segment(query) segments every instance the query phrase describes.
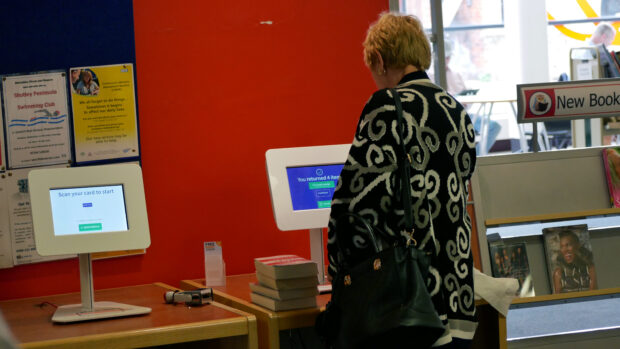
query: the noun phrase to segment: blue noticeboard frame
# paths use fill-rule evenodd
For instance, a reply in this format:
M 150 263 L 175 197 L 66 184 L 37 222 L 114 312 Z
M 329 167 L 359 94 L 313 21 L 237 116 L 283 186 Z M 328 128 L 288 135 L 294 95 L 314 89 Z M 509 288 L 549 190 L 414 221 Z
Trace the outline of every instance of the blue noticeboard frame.
M 95 66 L 125 63 L 133 63 L 136 109 L 138 115 L 135 45 L 133 15 L 133 2 L 129 0 L 109 0 L 96 2 L 73 0 L 22 0 L 3 2 L 0 14 L 0 39 L 3 51 L 0 57 L 0 75 L 46 71 L 61 69 L 67 71 L 72 67 Z M 134 161 L 140 158 L 121 158 L 119 161 Z M 117 161 L 107 160 L 98 163 Z M 74 143 L 72 147 L 74 153 L 75 149 Z

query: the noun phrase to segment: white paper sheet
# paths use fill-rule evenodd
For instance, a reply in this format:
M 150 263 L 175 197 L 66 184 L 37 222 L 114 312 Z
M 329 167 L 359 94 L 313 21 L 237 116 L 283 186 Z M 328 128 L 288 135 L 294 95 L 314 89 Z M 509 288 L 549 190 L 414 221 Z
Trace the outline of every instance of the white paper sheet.
M 3 98 L 5 114 L 5 124 L 7 137 L 8 163 L 10 169 L 66 163 L 71 159 L 71 150 L 68 113 L 68 105 L 66 89 L 66 72 L 52 72 L 51 73 L 35 74 L 3 77 Z
M 4 129 L 5 125 L 4 120 L 2 113 L 0 113 L 0 173 L 2 173 L 8 168 L 5 157 L 5 152 Z
M 12 251 L 11 236 L 9 228 L 9 224 L 8 205 L 6 191 L 6 174 L 0 174 L 0 268 L 8 268 L 13 267 L 13 256 Z
M 481 298 L 485 300 L 502 315 L 507 316 L 511 302 L 516 297 L 519 286 L 518 280 L 513 278 L 495 278 L 487 275 L 474 268 L 475 299 L 480 299 Z
M 579 80 L 589 80 L 593 79 L 592 69 L 592 65 L 589 61 L 585 63 L 579 63 L 577 64 L 576 75 L 577 75 L 576 79 Z
M 37 253 L 35 244 L 29 194 L 28 189 L 28 173 L 33 169 L 22 169 L 7 172 L 6 183 L 6 187 L 8 203 L 10 230 L 12 239 L 13 264 L 16 265 L 61 259 L 72 257 L 67 255 L 46 257 L 42 256 Z

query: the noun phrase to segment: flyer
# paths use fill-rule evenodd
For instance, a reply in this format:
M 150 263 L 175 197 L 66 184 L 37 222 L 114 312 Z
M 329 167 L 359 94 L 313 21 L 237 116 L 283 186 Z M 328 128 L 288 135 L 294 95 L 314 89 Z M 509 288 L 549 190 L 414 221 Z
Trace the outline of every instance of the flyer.
M 66 89 L 66 72 L 50 72 L 34 74 L 3 76 L 2 83 L 5 116 L 6 140 L 8 155 L 8 168 L 14 169 L 18 168 L 68 163 L 71 159 L 71 150 Z
M 73 120 L 76 158 L 76 163 L 114 159 L 139 157 L 138 125 L 135 103 L 135 89 L 133 69 L 133 64 L 120 64 L 117 65 L 70 68 L 71 81 Z
M 31 169 L 19 169 L 21 170 L 10 171 L 6 179 L 6 189 L 7 193 L 9 218 L 9 228 L 11 236 L 13 260 L 13 264 L 17 265 L 54 260 L 71 257 L 70 255 L 52 256 L 42 256 L 37 253 L 35 244 L 28 181 L 28 174 Z
M 4 143 L 5 145 L 4 136 L 4 125 L 5 125 L 2 113 L 0 113 L 0 172 L 2 172 L 6 170 L 7 164 L 6 166 L 5 154 Z
M 6 192 L 6 175 L 2 174 L 0 176 L 0 268 L 9 268 L 13 266 L 13 262 L 10 231 L 9 232 L 8 206 Z

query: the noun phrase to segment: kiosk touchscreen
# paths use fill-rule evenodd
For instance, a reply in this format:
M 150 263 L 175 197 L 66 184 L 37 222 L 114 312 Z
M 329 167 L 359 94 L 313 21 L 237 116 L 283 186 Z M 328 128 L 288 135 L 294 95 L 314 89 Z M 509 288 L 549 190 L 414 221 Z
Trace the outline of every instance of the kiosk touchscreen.
M 309 229 L 310 233 L 310 239 L 311 259 L 316 262 L 319 269 L 319 280 L 323 283 L 325 279 L 323 233 L 322 229 L 328 225 L 331 201 L 339 176 L 347 157 L 350 148 L 350 144 L 291 148 L 269 149 L 266 153 L 266 166 L 274 216 L 278 228 L 283 231 Z
M 78 254 L 80 269 L 81 293 L 82 304 L 60 306 L 51 318 L 55 322 L 72 322 L 149 313 L 152 309 L 111 302 L 93 302 L 93 289 L 91 253 L 122 250 L 143 249 L 150 245 L 150 238 L 141 169 L 137 164 L 113 165 L 32 170 L 28 175 L 35 240 L 38 253 L 45 256 L 50 255 Z

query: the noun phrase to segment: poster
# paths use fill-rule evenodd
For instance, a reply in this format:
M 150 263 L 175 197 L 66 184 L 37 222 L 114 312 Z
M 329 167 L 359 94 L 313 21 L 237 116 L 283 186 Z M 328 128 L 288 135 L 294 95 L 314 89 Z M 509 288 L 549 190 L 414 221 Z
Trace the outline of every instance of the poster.
M 71 84 L 71 89 L 76 160 L 77 163 L 113 159 L 139 157 L 138 125 L 135 103 L 135 90 L 133 68 L 133 64 L 120 64 L 118 65 L 70 68 Z
M 1 172 L 5 171 L 7 167 L 5 158 L 5 154 L 4 143 L 5 145 L 4 138 L 4 125 L 5 125 L 2 113 L 0 113 L 0 172 Z
M 8 201 L 9 228 L 11 233 L 13 260 L 13 264 L 17 265 L 54 260 L 70 257 L 65 255 L 59 256 L 42 256 L 37 253 L 35 244 L 29 193 L 28 178 L 29 169 L 19 169 L 21 170 L 10 171 L 6 179 L 6 193 Z
M 6 174 L 0 174 L 0 268 L 8 268 L 13 266 L 11 238 L 9 229 L 8 208 L 6 189 Z
M 38 74 L 7 76 L 2 78 L 7 151 L 8 149 L 8 168 L 14 169 L 18 168 L 67 163 L 71 160 L 71 150 L 66 89 L 66 72 L 51 72 Z

